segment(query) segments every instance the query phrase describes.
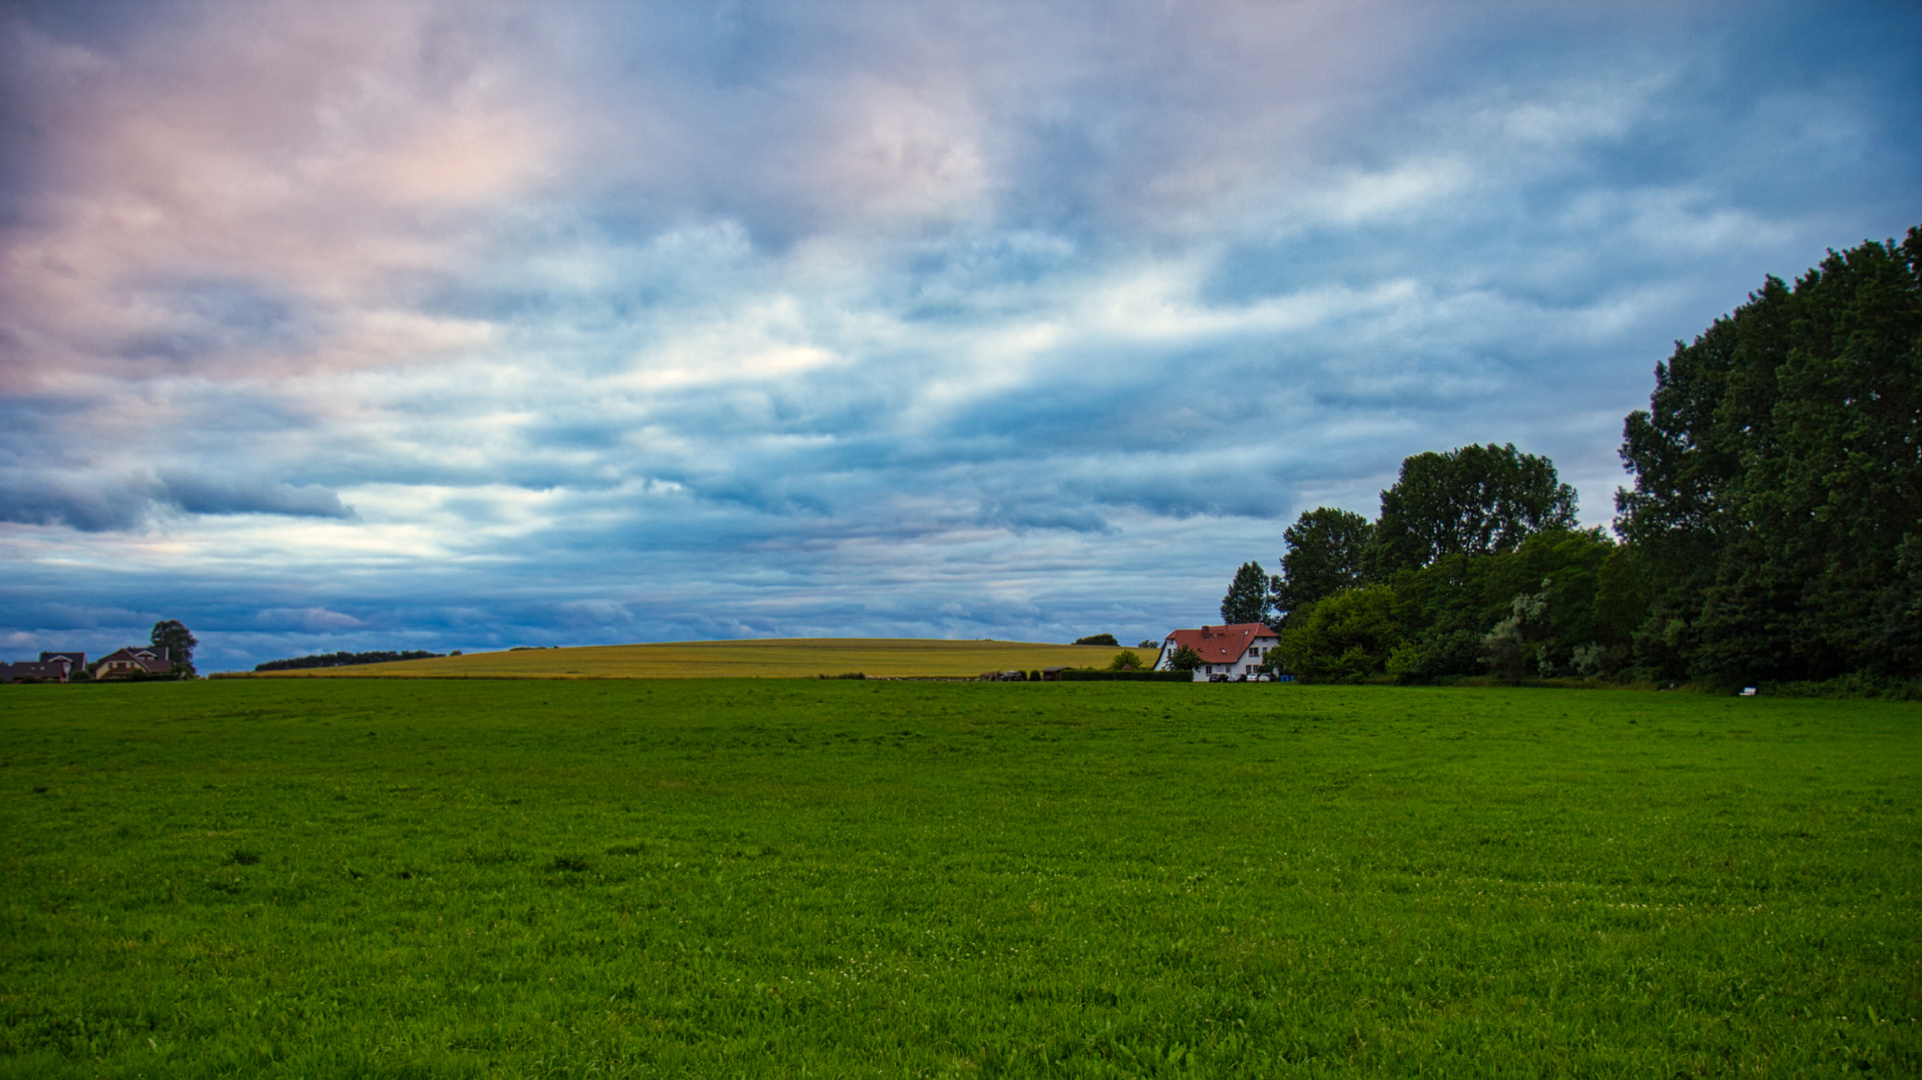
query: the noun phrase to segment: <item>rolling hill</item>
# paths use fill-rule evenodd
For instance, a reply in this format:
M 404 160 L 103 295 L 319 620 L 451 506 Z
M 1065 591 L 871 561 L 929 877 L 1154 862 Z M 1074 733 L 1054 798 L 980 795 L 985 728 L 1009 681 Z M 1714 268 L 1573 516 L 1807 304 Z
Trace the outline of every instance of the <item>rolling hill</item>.
M 904 639 L 761 639 L 514 650 L 377 664 L 247 674 L 277 678 L 591 678 L 762 677 L 789 678 L 861 672 L 870 677 L 970 677 L 990 671 L 1013 669 L 1032 670 L 1051 666 L 1106 667 L 1118 648 L 1017 642 Z M 1153 650 L 1135 649 L 1145 664 L 1154 661 Z

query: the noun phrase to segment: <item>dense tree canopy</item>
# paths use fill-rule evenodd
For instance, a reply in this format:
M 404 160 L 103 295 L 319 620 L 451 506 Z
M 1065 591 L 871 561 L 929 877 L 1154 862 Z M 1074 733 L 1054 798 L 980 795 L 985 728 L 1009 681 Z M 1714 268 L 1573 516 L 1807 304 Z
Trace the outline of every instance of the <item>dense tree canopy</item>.
M 1381 514 L 1375 529 L 1374 555 L 1380 576 L 1402 569 L 1418 569 L 1452 554 L 1476 555 L 1512 551 L 1531 533 L 1571 528 L 1576 523 L 1574 490 L 1560 481 L 1548 458 L 1518 453 L 1513 445 L 1469 445 L 1445 453 L 1427 452 L 1404 459 L 1397 482 L 1381 494 Z
M 1282 670 L 1311 679 L 1344 680 L 1386 675 L 1410 683 L 1447 676 L 1501 674 L 1513 677 L 1587 677 L 1618 673 L 1629 658 L 1628 648 L 1614 641 L 1601 619 L 1604 569 L 1621 549 L 1597 530 L 1559 530 L 1532 534 L 1514 552 L 1446 556 L 1419 570 L 1400 570 L 1386 580 L 1345 590 L 1309 606 L 1282 632 Z
M 1375 584 L 1346 590 L 1319 601 L 1282 633 L 1279 646 L 1280 658 L 1285 671 L 1313 680 L 1357 679 L 1383 670 L 1384 658 L 1404 635 L 1395 615 L 1395 593 L 1389 586 Z
M 1321 599 L 1357 585 L 1364 580 L 1366 559 L 1374 538 L 1374 525 L 1360 514 L 1336 508 L 1322 507 L 1302 513 L 1294 524 L 1283 531 L 1283 539 L 1287 549 L 1281 560 L 1282 573 L 1275 579 L 1273 605 L 1284 625 L 1291 622 L 1295 613 L 1305 611 Z
M 1355 513 L 1325 508 L 1305 514 L 1283 535 L 1290 546 L 1275 593 L 1285 619 L 1279 659 L 1283 669 L 1309 678 L 1422 680 L 1468 674 L 1697 681 L 1725 685 L 1843 678 L 1843 684 L 1915 695 L 1922 670 L 1922 227 L 1900 243 L 1870 243 L 1829 257 L 1790 287 L 1771 277 L 1742 305 L 1658 366 L 1650 408 L 1627 417 L 1621 455 L 1635 482 L 1617 495 L 1616 543 L 1598 530 L 1576 530 L 1573 494 L 1548 460 L 1490 444 L 1407 458 L 1372 527 Z
M 1616 547 L 1598 532 L 1573 529 L 1573 496 L 1548 459 L 1519 453 L 1511 444 L 1416 455 L 1404 461 L 1398 484 L 1382 494 L 1382 518 L 1374 524 L 1354 512 L 1324 507 L 1303 514 L 1283 535 L 1289 547 L 1274 592 L 1283 623 L 1278 657 L 1282 670 L 1311 679 L 1354 679 L 1386 674 L 1408 681 L 1488 672 L 1494 655 L 1502 672 L 1538 675 L 1602 672 L 1612 656 L 1618 669 L 1629 651 L 1603 631 L 1596 614 L 1601 570 Z M 1384 552 L 1384 535 L 1425 538 L 1422 553 L 1406 559 Z M 1259 566 L 1247 563 L 1237 575 L 1236 588 L 1243 588 Z M 1517 597 L 1525 596 L 1526 619 L 1515 616 Z
M 1740 307 L 1657 367 L 1651 408 L 1628 416 L 1621 453 L 1635 485 L 1618 496 L 1618 531 L 1639 550 L 1658 586 L 1634 637 L 1638 661 L 1671 676 L 1822 679 L 1853 671 L 1902 676 L 1922 669 L 1922 307 L 1922 229 L 1911 229 L 1902 244 L 1869 243 L 1829 258 L 1790 287 L 1772 277 Z

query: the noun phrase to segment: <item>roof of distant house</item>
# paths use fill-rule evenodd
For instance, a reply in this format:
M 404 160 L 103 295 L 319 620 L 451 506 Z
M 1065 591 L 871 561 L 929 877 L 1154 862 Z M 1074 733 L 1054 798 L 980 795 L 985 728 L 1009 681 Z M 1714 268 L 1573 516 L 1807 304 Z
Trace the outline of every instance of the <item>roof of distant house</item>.
M 44 661 L 24 661 L 15 663 L 0 663 L 0 682 L 10 682 L 20 679 L 49 680 L 64 681 L 69 677 L 70 665 L 64 662 Z
M 115 662 L 130 662 L 148 672 L 162 675 L 172 670 L 166 647 L 141 647 L 137 646 L 122 649 L 102 657 L 98 662 L 98 667 L 104 669 Z
M 1201 658 L 1202 662 L 1211 664 L 1232 663 L 1240 659 L 1256 638 L 1277 638 L 1275 631 L 1260 622 L 1174 630 L 1164 640 L 1163 649 L 1176 648 L 1184 645 L 1195 651 Z

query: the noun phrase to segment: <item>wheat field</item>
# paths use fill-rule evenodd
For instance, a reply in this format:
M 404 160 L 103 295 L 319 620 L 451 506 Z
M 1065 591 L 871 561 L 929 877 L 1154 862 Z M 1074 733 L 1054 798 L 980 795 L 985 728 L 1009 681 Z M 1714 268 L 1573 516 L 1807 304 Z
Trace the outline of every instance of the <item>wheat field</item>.
M 1109 646 L 1082 646 L 1024 642 L 903 639 L 825 639 L 815 638 L 715 641 L 514 650 L 391 663 L 257 673 L 262 677 L 387 678 L 626 678 L 737 677 L 802 678 L 859 672 L 869 677 L 973 677 L 987 672 L 1015 669 L 1027 671 L 1056 666 L 1105 667 L 1120 649 Z M 1153 662 L 1154 650 L 1136 649 L 1144 664 Z

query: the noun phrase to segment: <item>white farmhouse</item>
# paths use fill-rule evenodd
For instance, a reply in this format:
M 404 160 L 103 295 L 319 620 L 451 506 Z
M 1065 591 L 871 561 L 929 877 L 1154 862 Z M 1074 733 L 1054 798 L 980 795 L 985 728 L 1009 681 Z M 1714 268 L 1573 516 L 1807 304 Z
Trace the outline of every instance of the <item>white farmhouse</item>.
M 1155 666 L 1157 670 L 1171 670 L 1173 653 L 1184 644 L 1201 657 L 1202 663 L 1194 672 L 1195 681 L 1208 681 L 1212 676 L 1223 675 L 1231 679 L 1242 677 L 1253 678 L 1258 668 L 1278 642 L 1278 633 L 1260 622 L 1174 630 L 1164 640 Z

